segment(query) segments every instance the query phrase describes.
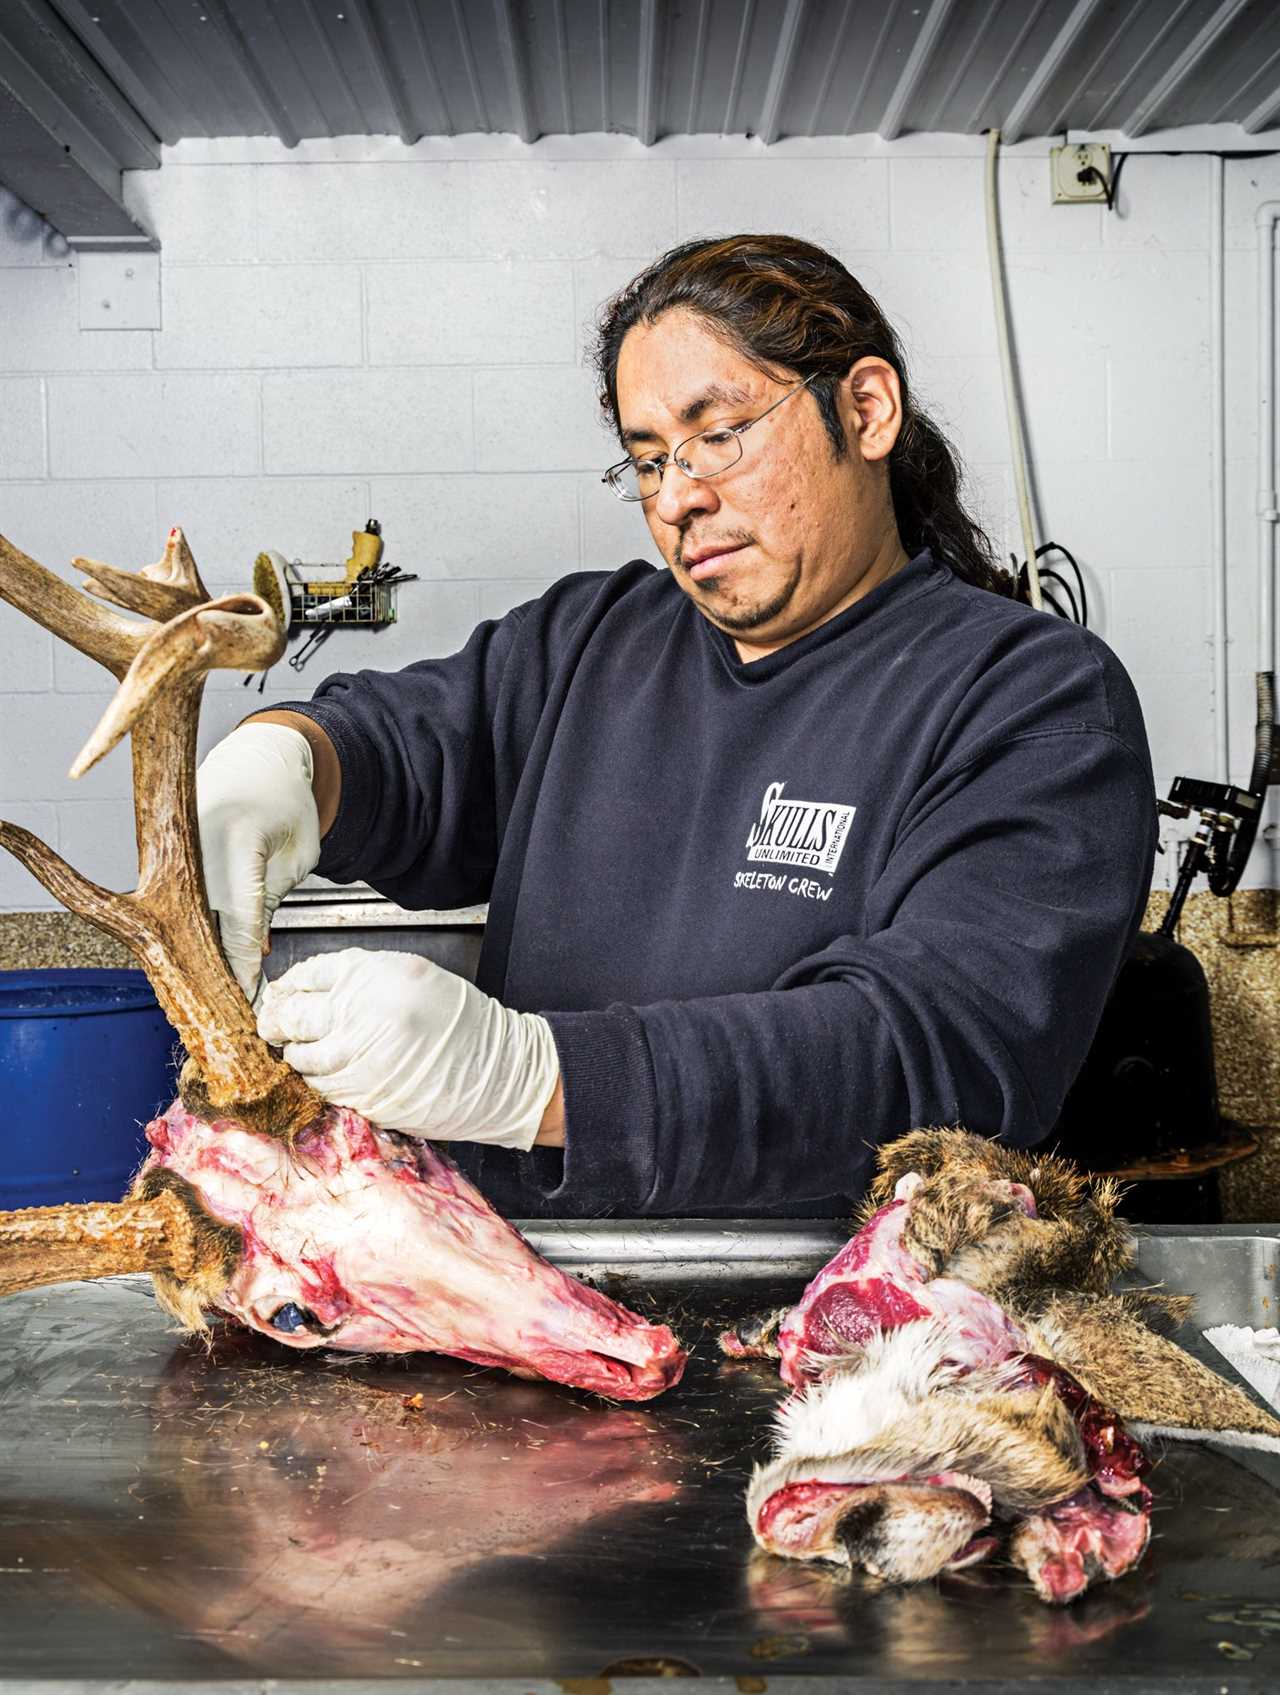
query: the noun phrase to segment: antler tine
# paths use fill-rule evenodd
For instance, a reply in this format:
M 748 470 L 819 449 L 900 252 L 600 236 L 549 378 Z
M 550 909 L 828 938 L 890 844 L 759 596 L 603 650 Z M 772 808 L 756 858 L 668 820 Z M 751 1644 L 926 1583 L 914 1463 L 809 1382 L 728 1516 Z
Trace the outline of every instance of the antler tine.
M 35 1208 L 0 1214 L 0 1297 L 26 1289 L 66 1281 L 108 1276 L 137 1271 L 168 1272 L 185 1279 L 194 1269 L 197 1253 L 196 1228 L 187 1206 L 179 1195 L 168 1189 L 148 1199 Z
M 69 771 L 73 779 L 86 773 L 131 730 L 142 712 L 161 689 L 186 677 L 203 677 L 210 669 L 265 670 L 281 656 L 285 645 L 279 624 L 267 603 L 254 595 L 242 594 L 198 605 L 156 628 L 139 650 L 104 716 Z
M 0 535 L 0 599 L 4 599 L 38 623 L 111 671 L 118 678 L 122 677 L 150 633 L 150 626 L 121 617 L 51 572 Z
M 170 530 L 161 560 L 134 573 L 79 555 L 71 562 L 87 574 L 85 587 L 103 598 L 159 621 L 165 621 L 211 600 L 182 530 L 176 526 Z

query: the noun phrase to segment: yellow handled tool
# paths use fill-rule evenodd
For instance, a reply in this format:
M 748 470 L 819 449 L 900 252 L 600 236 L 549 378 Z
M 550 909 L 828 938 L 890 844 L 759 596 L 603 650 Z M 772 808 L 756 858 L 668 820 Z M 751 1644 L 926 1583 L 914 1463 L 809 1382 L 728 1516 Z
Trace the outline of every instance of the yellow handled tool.
M 346 563 L 346 577 L 341 579 L 313 580 L 306 581 L 304 586 L 307 593 L 314 596 L 335 596 L 346 593 L 362 571 L 376 567 L 381 559 L 383 548 L 380 523 L 375 519 L 370 519 L 363 530 L 352 532 L 352 552 Z

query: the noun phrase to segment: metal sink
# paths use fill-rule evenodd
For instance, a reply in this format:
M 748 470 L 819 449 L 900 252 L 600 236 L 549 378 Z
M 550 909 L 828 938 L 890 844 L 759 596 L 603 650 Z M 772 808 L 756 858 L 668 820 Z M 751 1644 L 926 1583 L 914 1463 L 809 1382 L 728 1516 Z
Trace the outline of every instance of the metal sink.
M 612 1275 L 642 1282 L 667 1282 L 674 1278 L 740 1285 L 786 1277 L 807 1279 L 848 1240 L 848 1232 L 835 1222 L 808 1220 L 756 1222 L 599 1220 L 587 1222 L 523 1222 L 520 1227 L 541 1253 L 578 1275 Z M 1135 1281 L 1195 1296 L 1197 1329 L 1228 1323 L 1266 1329 L 1280 1323 L 1280 1225 L 1223 1225 L 1135 1227 L 1138 1243 Z
M 1228 1323 L 1262 1330 L 1280 1324 L 1280 1225 L 1231 1225 L 1163 1226 L 1155 1233 L 1140 1232 L 1137 1261 L 1139 1281 L 1165 1285 L 1170 1292 L 1191 1294 L 1196 1300 L 1194 1323 L 1199 1330 Z

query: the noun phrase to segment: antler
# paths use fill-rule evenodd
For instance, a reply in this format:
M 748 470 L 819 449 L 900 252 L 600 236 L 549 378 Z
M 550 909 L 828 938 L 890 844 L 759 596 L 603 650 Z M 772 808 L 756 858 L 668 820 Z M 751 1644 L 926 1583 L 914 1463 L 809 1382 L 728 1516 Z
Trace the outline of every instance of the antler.
M 0 535 L 0 596 L 57 636 L 106 667 L 119 679 L 124 676 L 147 632 L 145 627 L 107 610 L 20 551 Z
M 148 1200 L 32 1208 L 0 1216 L 0 1296 L 53 1283 L 139 1271 L 167 1271 L 182 1279 L 190 1275 L 196 1262 L 196 1231 L 187 1206 L 175 1192 L 169 1189 Z
M 222 956 L 205 896 L 196 825 L 194 780 L 199 702 L 209 669 L 265 670 L 283 651 L 283 632 L 267 603 L 249 593 L 210 601 L 181 530 L 173 529 L 161 561 L 136 573 L 77 559 L 98 594 L 148 615 L 141 621 L 123 618 L 61 580 L 0 536 L 0 596 L 111 671 L 122 685 L 70 772 L 78 777 L 132 730 L 134 796 L 140 879 L 132 894 L 112 893 L 81 875 L 39 839 L 17 826 L 0 822 L 0 846 L 6 847 L 64 904 L 120 939 L 139 960 L 189 1055 L 180 1086 L 187 1107 L 205 1117 L 230 1116 L 248 1127 L 291 1140 L 324 1110 L 319 1097 L 258 1037 L 251 1009 Z
M 134 573 L 79 556 L 71 562 L 86 574 L 85 586 L 96 595 L 151 618 L 165 620 L 208 601 L 210 597 L 201 579 L 192 554 L 181 529 L 174 527 L 169 533 L 161 560 Z

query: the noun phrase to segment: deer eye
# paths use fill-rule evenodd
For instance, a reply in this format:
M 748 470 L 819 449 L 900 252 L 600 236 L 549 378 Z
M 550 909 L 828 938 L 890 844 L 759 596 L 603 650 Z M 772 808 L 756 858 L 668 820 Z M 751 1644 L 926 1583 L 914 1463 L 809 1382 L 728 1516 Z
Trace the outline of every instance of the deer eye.
M 312 1326 L 315 1322 L 312 1314 L 294 1303 L 290 1302 L 284 1304 L 277 1310 L 269 1321 L 273 1327 L 282 1332 L 289 1333 Z

